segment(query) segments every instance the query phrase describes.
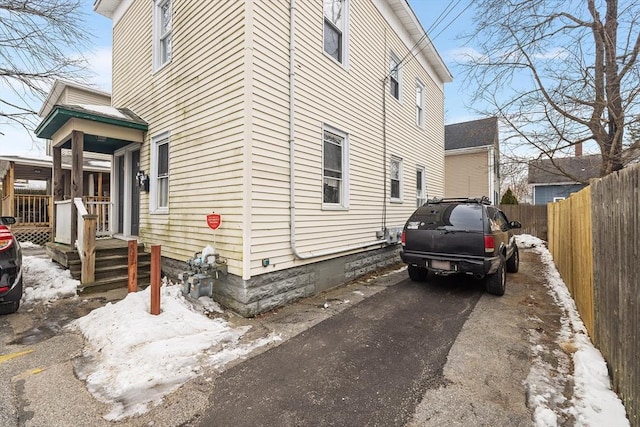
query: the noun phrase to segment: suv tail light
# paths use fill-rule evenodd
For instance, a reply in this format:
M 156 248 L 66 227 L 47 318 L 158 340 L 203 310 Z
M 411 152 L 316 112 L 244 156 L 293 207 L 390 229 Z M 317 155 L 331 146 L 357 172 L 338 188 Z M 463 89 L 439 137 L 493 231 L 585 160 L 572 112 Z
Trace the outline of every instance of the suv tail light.
M 0 225 L 0 252 L 7 250 L 12 247 L 13 243 L 13 237 L 10 230 L 4 225 Z
M 405 246 L 406 242 L 406 232 L 404 231 L 402 231 L 401 238 L 401 242 L 402 246 Z
M 484 238 L 485 253 L 493 253 L 495 248 L 495 243 L 494 236 L 485 235 Z

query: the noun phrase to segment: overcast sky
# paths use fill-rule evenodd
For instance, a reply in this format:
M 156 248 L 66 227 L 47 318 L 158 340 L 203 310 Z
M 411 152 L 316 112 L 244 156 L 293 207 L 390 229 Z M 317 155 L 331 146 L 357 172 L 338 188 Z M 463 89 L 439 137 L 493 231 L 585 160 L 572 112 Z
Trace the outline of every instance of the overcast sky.
M 469 95 L 468 90 L 462 87 L 455 63 L 455 57 L 464 47 L 457 37 L 463 29 L 472 28 L 473 7 L 468 7 L 470 1 L 420 0 L 408 0 L 411 6 L 435 45 L 454 78 L 453 82 L 445 85 L 445 123 L 454 123 L 477 118 L 464 105 L 464 101 Z M 86 18 L 86 25 L 93 33 L 89 51 L 85 53 L 94 76 L 89 83 L 102 90 L 111 92 L 111 20 L 93 12 L 93 0 L 81 0 Z M 34 144 L 35 137 L 22 129 L 2 125 L 0 136 L 0 155 L 15 154 L 38 155 L 43 154 L 44 143 Z M 32 106 L 36 111 L 40 108 L 42 100 L 34 100 Z M 7 89 L 0 84 L 0 91 L 4 93 Z

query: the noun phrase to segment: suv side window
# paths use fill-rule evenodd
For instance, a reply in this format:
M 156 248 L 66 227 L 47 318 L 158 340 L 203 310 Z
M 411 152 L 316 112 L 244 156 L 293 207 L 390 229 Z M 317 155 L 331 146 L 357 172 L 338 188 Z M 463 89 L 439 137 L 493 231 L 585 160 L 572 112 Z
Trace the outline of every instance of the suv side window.
M 496 210 L 495 219 L 495 221 L 500 231 L 508 231 L 509 227 L 508 221 L 502 212 L 498 210 Z
M 497 232 L 504 231 L 508 230 L 508 223 L 504 217 L 498 209 L 489 206 L 487 209 L 487 216 L 489 221 L 490 227 L 492 232 Z

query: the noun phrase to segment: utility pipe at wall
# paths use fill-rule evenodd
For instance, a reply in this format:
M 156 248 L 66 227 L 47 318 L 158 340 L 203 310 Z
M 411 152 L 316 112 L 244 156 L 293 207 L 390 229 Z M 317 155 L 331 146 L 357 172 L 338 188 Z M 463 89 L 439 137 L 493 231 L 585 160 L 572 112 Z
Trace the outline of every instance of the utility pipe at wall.
M 309 251 L 301 254 L 296 247 L 295 226 L 296 222 L 295 211 L 295 119 L 294 115 L 295 109 L 295 29 L 296 27 L 295 22 L 296 0 L 290 0 L 290 35 L 289 58 L 289 132 L 290 139 L 289 141 L 290 153 L 290 242 L 292 251 L 295 257 L 299 259 L 308 259 L 337 254 L 353 250 L 384 244 L 386 240 L 377 240 L 354 245 L 348 245 L 321 251 Z

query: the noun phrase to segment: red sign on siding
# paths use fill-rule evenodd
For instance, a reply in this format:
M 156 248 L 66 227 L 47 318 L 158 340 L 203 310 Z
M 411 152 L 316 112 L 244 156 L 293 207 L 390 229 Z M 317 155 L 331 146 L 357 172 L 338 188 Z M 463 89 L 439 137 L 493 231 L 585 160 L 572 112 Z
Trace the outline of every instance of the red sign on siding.
M 221 218 L 220 214 L 211 213 L 213 214 L 207 214 L 207 224 L 211 229 L 215 230 L 220 226 L 221 222 Z

